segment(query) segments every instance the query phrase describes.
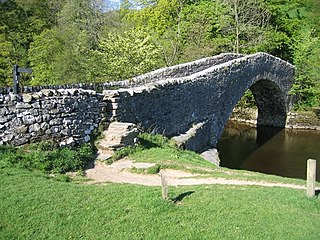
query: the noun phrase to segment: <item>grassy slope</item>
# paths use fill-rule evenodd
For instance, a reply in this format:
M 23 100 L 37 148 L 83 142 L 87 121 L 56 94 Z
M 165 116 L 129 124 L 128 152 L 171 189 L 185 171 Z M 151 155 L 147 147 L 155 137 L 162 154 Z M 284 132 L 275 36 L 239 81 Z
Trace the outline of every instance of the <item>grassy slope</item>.
M 155 163 L 161 166 L 163 168 L 178 169 L 204 175 L 198 177 L 203 177 L 205 178 L 210 177 L 232 179 L 244 180 L 253 181 L 265 181 L 279 183 L 295 184 L 300 185 L 305 185 L 305 180 L 281 177 L 279 176 L 265 174 L 243 170 L 234 170 L 220 167 L 218 168 L 213 164 L 205 160 L 195 153 L 190 151 L 186 151 L 173 148 L 155 148 L 147 149 L 129 154 L 129 158 L 137 162 L 142 162 Z M 315 186 L 320 187 L 320 183 L 318 181 Z
M 0 169 L 0 239 L 291 239 L 320 239 L 320 198 L 307 199 L 303 191 L 280 188 L 244 187 L 224 186 L 194 186 L 170 188 L 170 198 L 175 198 L 182 194 L 186 195 L 180 204 L 175 204 L 161 199 L 161 189 L 157 187 L 147 187 L 131 185 L 110 184 L 104 185 L 84 185 L 60 182 L 48 179 L 41 175 L 22 170 L 8 169 Z

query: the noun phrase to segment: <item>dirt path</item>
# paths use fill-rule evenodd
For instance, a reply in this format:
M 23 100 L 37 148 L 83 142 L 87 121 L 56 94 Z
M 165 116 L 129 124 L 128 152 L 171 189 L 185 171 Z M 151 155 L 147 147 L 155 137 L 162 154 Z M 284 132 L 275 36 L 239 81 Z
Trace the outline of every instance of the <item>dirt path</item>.
M 137 184 L 147 186 L 161 186 L 160 174 L 138 174 L 129 172 L 129 169 L 133 167 L 145 169 L 154 165 L 150 163 L 133 163 L 131 160 L 125 159 L 116 162 L 110 165 L 101 162 L 97 162 L 93 168 L 86 170 L 86 176 L 91 179 L 90 183 L 102 183 L 107 182 L 120 183 L 124 183 Z M 202 177 L 200 178 L 198 174 L 193 174 L 182 171 L 167 169 L 161 170 L 161 174 L 165 176 L 168 185 L 172 186 L 195 185 L 215 184 L 228 185 L 250 185 L 270 187 L 282 187 L 296 189 L 305 189 L 305 186 L 299 185 L 279 183 L 264 182 L 256 181 L 249 181 L 232 179 L 216 178 L 210 177 L 206 178 Z

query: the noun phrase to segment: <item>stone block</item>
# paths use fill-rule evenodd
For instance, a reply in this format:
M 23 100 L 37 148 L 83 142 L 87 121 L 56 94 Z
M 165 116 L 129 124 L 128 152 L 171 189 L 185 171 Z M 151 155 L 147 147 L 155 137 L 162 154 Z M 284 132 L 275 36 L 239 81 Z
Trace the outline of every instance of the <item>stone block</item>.
M 37 132 L 41 129 L 41 125 L 39 123 L 35 123 L 35 124 L 29 126 L 29 132 Z
M 67 128 L 61 130 L 61 134 L 65 136 L 69 136 L 71 132 L 71 130 Z
M 90 140 L 90 136 L 88 135 L 87 134 L 84 138 L 84 139 L 85 142 L 89 142 Z
M 8 120 L 9 119 L 5 116 L 0 116 L 0 124 L 6 123 Z
M 33 98 L 34 97 L 30 94 L 22 94 L 22 98 L 23 102 L 28 103 L 32 102 Z
M 31 104 L 32 108 L 39 109 L 41 107 L 39 102 L 35 102 Z
M 28 132 L 28 126 L 22 125 L 24 126 L 21 126 L 17 128 L 16 127 L 16 132 L 19 134 L 23 134 Z
M 11 134 L 5 134 L 2 138 L 3 141 L 6 142 L 10 142 L 14 137 L 14 135 L 10 133 Z
M 18 102 L 16 105 L 16 108 L 19 109 L 28 109 L 32 108 L 32 105 L 29 103 L 22 102 Z
M 43 95 L 47 97 L 55 95 L 54 94 L 54 90 L 48 89 L 42 89 L 41 92 Z
M 84 132 L 86 135 L 90 135 L 91 134 L 91 130 L 90 129 L 86 129 L 88 130 L 84 130 L 86 131 Z
M 43 120 L 43 121 L 48 122 L 52 119 L 51 115 L 49 114 L 45 114 L 42 116 Z
M 7 107 L 1 107 L 0 110 L 0 116 L 7 115 L 9 112 Z
M 43 130 L 45 130 L 49 129 L 50 125 L 46 122 L 44 122 L 40 124 L 40 128 Z
M 59 118 L 55 118 L 49 121 L 49 125 L 54 126 L 58 125 L 62 125 L 63 119 Z
M 22 119 L 24 124 L 30 125 L 35 123 L 35 121 L 36 121 L 34 116 L 30 115 L 25 115 L 27 116 L 23 116 Z

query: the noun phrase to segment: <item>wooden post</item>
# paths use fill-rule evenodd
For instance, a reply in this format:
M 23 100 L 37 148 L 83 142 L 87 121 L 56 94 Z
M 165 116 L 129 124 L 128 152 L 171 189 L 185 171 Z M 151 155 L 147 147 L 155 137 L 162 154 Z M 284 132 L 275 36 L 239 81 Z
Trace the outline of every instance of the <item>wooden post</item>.
M 315 191 L 316 173 L 316 160 L 310 159 L 308 159 L 307 164 L 307 186 L 306 193 L 308 197 L 314 197 L 315 195 Z
M 165 200 L 169 199 L 168 198 L 168 187 L 167 182 L 164 175 L 162 174 L 160 174 L 161 180 L 162 194 L 162 198 Z
M 13 93 L 15 94 L 19 94 L 20 90 L 19 89 L 19 81 L 20 75 L 19 70 L 18 72 L 19 67 L 18 65 L 14 65 L 13 68 Z

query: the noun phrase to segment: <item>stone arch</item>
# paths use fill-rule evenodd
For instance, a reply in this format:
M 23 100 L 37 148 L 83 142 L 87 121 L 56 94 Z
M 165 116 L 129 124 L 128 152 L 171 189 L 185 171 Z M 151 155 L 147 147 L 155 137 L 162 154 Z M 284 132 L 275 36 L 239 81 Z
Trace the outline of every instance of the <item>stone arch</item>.
M 218 115 L 218 119 L 210 123 L 212 128 L 211 132 L 215 133 L 210 141 L 211 146 L 215 147 L 221 136 L 225 126 L 232 114 L 234 108 L 248 89 L 250 89 L 255 99 L 257 105 L 258 111 L 257 121 L 258 135 L 265 136 L 264 131 L 269 131 L 264 127 L 275 127 L 279 129 L 270 135 L 270 138 L 281 129 L 285 128 L 287 113 L 289 109 L 289 103 L 288 92 L 289 88 L 283 87 L 279 81 L 270 77 L 269 79 L 262 76 L 248 76 L 248 79 L 245 84 L 241 85 L 234 84 L 229 84 L 227 89 L 222 98 L 223 99 L 220 103 L 221 109 Z M 225 101 L 225 99 L 229 99 L 229 101 Z
M 287 93 L 284 93 L 276 83 L 270 80 L 263 79 L 258 81 L 251 85 L 250 89 L 253 94 L 258 108 L 258 112 L 257 125 L 270 126 L 284 128 L 286 123 L 287 109 L 287 102 L 286 98 Z

